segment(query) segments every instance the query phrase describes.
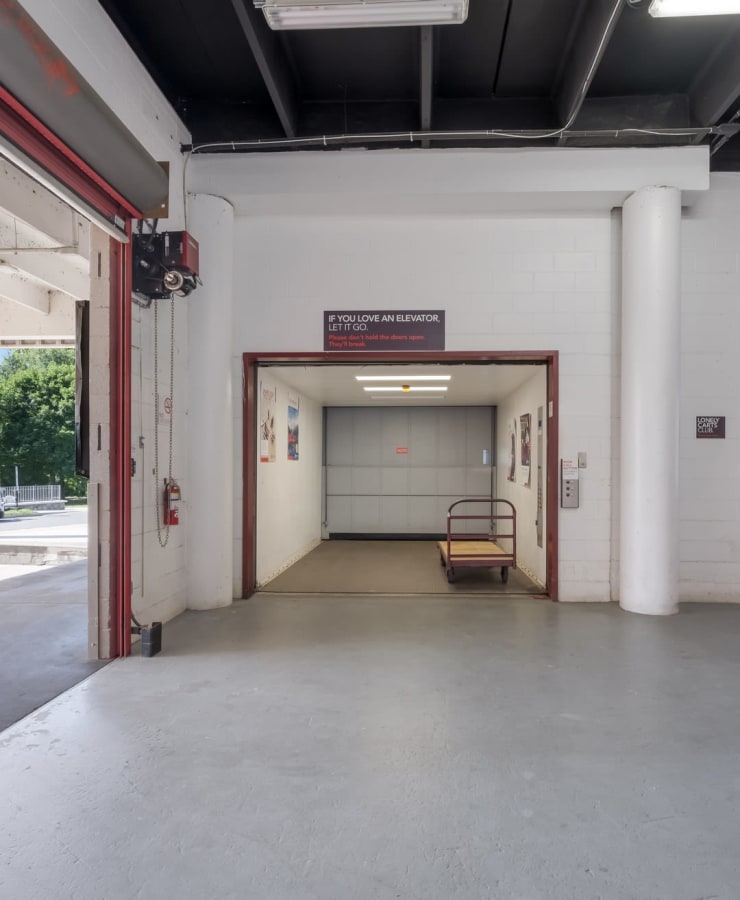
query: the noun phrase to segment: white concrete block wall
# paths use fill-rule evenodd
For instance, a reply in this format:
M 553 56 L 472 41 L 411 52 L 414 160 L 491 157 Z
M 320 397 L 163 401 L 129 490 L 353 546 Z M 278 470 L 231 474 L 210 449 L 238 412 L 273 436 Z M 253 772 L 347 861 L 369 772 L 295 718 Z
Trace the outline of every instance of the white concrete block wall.
M 680 431 L 680 600 L 740 601 L 740 355 L 738 351 L 740 328 L 740 176 L 733 174 L 712 175 L 712 189 L 685 213 L 682 232 L 683 254 L 681 410 Z M 695 438 L 696 417 L 700 415 L 726 415 L 726 440 L 708 440 Z
M 561 375 L 560 438 L 561 455 L 587 451 L 589 464 L 580 511 L 560 518 L 560 595 L 563 600 L 610 600 L 610 516 L 612 461 L 613 377 L 615 358 L 616 299 L 613 292 L 612 220 L 609 212 L 577 215 L 409 216 L 238 217 L 236 223 L 236 283 L 250 286 L 234 309 L 234 359 L 245 351 L 322 351 L 323 310 L 333 308 L 445 308 L 448 350 L 559 350 Z
M 499 213 L 473 187 L 488 156 L 470 153 L 465 171 L 448 164 L 446 153 L 415 157 L 410 191 L 430 215 L 384 215 L 380 200 L 372 217 L 349 214 L 327 194 L 326 217 L 312 216 L 313 199 L 294 195 L 279 172 L 283 196 L 260 174 L 256 207 L 269 214 L 237 221 L 236 283 L 247 286 L 238 299 L 232 351 L 236 370 L 243 350 L 320 350 L 322 309 L 333 307 L 446 308 L 448 348 L 452 350 L 554 349 L 560 351 L 561 384 L 560 455 L 586 450 L 590 458 L 578 516 L 561 517 L 561 599 L 608 599 L 610 562 L 619 554 L 609 533 L 616 502 L 616 484 L 618 311 L 613 238 L 615 230 L 608 212 L 527 214 Z M 683 374 L 681 425 L 681 599 L 737 599 L 737 552 L 740 547 L 740 518 L 734 509 L 740 488 L 737 447 L 740 427 L 731 404 L 737 404 L 737 252 L 734 241 L 740 219 L 737 176 L 714 176 L 714 189 L 687 214 L 684 225 Z M 189 139 L 186 130 L 95 0 L 69 0 L 63 4 L 23 0 L 23 5 L 154 157 L 171 165 L 170 218 L 159 225 L 172 230 L 186 225 L 182 193 L 184 162 L 179 146 Z M 697 151 L 623 151 L 618 165 L 601 166 L 607 151 L 576 151 L 589 178 L 550 179 L 551 161 L 567 166 L 574 153 L 542 154 L 541 190 L 620 191 L 633 181 L 704 188 Z M 142 527 L 143 590 L 153 610 L 178 610 L 183 576 L 175 560 L 152 553 L 152 528 Z M 533 152 L 521 152 L 482 179 L 483 191 L 506 191 L 505 172 L 514 171 L 518 190 L 531 190 Z M 725 442 L 697 442 L 693 435 L 694 416 L 707 412 L 727 415 L 728 436 Z M 300 174 L 311 167 L 293 159 L 227 162 L 222 170 L 239 169 L 294 166 Z M 145 320 L 141 319 L 142 368 L 141 415 L 151 400 L 151 358 L 145 352 Z M 340 192 L 363 192 L 362 180 L 352 183 L 353 155 L 335 155 L 344 173 Z M 241 404 L 235 400 L 235 485 L 241 484 Z M 373 153 L 373 172 L 382 185 L 384 168 L 412 158 Z M 439 197 L 422 198 L 427 167 L 433 166 Z M 643 168 L 656 159 L 664 176 L 657 181 Z M 235 547 L 241 547 L 241 517 L 235 509 Z M 235 581 L 239 578 L 240 554 L 234 556 Z M 290 214 L 271 215 L 279 205 Z M 338 191 L 336 178 L 326 190 Z M 178 355 L 179 374 L 186 361 Z
M 169 420 L 164 408 L 164 400 L 169 394 L 170 369 L 169 356 L 170 328 L 170 301 L 159 301 L 159 384 L 160 406 L 157 416 L 159 445 L 159 482 L 155 487 L 154 305 L 147 310 L 134 306 L 134 351 L 132 355 L 132 383 L 137 384 L 140 402 L 132 403 L 132 454 L 137 461 L 137 476 L 132 485 L 132 551 L 136 551 L 136 564 L 142 568 L 139 573 L 131 572 L 134 583 L 140 585 L 141 595 L 134 594 L 133 604 L 141 621 L 167 621 L 185 608 L 184 581 L 186 534 L 188 516 L 193 514 L 188 502 L 187 481 L 187 462 L 188 458 L 186 434 L 187 382 L 184 376 L 186 365 L 187 300 L 175 301 L 175 364 L 172 475 L 180 484 L 183 493 L 180 511 L 181 526 L 171 527 L 165 548 L 160 546 L 157 527 L 156 490 L 162 491 L 169 466 Z M 164 542 L 165 529 L 159 529 Z
M 94 261 L 91 269 L 89 321 L 90 366 L 89 399 L 90 438 L 89 480 L 93 496 L 91 511 L 97 509 L 97 522 L 91 517 L 89 523 L 91 538 L 99 544 L 88 557 L 88 607 L 90 611 L 89 650 L 91 658 L 110 658 L 112 645 L 110 580 L 111 576 L 111 549 L 110 511 L 111 507 L 110 472 L 110 343 L 108 339 L 110 323 L 110 276 L 109 237 L 97 228 L 92 228 L 90 236 L 90 259 Z

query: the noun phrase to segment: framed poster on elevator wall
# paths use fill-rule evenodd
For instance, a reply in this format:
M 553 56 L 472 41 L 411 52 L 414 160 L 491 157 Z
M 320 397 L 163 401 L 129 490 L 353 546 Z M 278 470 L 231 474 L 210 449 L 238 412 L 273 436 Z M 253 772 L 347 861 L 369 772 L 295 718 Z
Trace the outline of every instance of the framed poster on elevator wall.
M 259 418 L 260 462 L 276 462 L 276 428 L 275 424 L 277 393 L 274 384 L 267 381 L 260 381 L 259 399 L 260 403 Z
M 300 400 L 297 395 L 288 394 L 288 435 L 287 458 L 290 461 L 299 461 L 299 420 Z
M 520 418 L 520 484 L 530 487 L 531 479 L 531 414 L 522 414 Z

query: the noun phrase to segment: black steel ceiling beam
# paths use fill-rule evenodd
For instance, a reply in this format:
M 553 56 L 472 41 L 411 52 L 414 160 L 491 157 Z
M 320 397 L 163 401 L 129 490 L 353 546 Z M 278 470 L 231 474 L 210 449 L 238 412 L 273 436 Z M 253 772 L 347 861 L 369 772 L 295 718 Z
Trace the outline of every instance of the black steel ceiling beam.
M 686 129 L 695 124 L 692 120 L 689 99 L 686 94 L 673 94 L 669 95 L 659 95 L 592 98 L 585 100 L 571 129 L 582 131 L 623 131 L 629 129 Z
M 624 0 L 588 0 L 583 9 L 571 46 L 566 52 L 568 63 L 563 71 L 555 101 L 559 124 L 562 129 L 572 127 L 586 99 L 588 90 L 624 7 Z
M 422 131 L 432 130 L 433 75 L 434 33 L 432 26 L 421 26 L 420 31 L 420 126 Z M 428 148 L 430 143 L 424 140 L 421 147 Z
M 740 96 L 740 26 L 735 26 L 729 33 L 717 52 L 699 74 L 690 87 L 689 92 L 691 107 L 695 122 L 701 125 L 712 125 L 718 123 L 737 101 Z
M 254 8 L 252 0 L 230 0 L 260 72 L 286 137 L 295 137 L 297 133 L 297 94 L 288 62 L 278 37 L 268 26 L 262 13 Z
M 436 98 L 434 102 L 434 128 L 419 128 L 419 106 L 415 101 L 327 103 L 304 102 L 299 109 L 299 139 L 327 135 L 333 147 L 355 143 L 354 136 L 373 133 L 380 142 L 387 133 L 391 145 L 403 144 L 397 134 L 415 134 L 414 143 L 440 146 L 448 132 L 455 132 L 448 140 L 457 144 L 464 140 L 464 132 L 511 131 L 519 138 L 521 132 L 531 132 L 533 146 L 543 142 L 542 133 L 548 131 L 555 140 L 559 132 L 557 113 L 552 102 L 545 98 L 495 98 L 464 100 Z M 688 143 L 692 140 L 684 132 L 693 125 L 687 94 L 641 97 L 589 98 L 582 104 L 577 120 L 567 132 L 568 142 L 590 143 L 589 134 L 600 145 L 655 144 Z M 272 150 L 280 148 L 273 142 L 283 137 L 270 107 L 244 103 L 214 105 L 205 101 L 190 101 L 185 119 L 196 146 L 209 143 L 227 144 L 232 138 L 236 141 L 266 141 Z M 485 138 L 480 134 L 470 135 L 470 143 L 477 145 Z M 430 130 L 436 134 L 428 137 L 418 134 Z M 674 137 L 666 133 L 671 130 L 678 132 Z

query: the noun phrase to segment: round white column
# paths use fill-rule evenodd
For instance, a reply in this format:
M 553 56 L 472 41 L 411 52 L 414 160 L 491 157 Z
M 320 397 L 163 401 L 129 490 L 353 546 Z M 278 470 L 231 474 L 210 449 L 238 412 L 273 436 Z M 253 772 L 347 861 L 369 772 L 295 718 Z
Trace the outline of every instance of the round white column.
M 665 616 L 678 611 L 678 486 L 680 334 L 680 253 L 681 199 L 680 190 L 668 187 L 647 187 L 633 194 L 623 206 L 621 376 L 620 556 L 620 606 L 627 611 Z
M 194 195 L 189 200 L 188 230 L 199 243 L 200 276 L 203 283 L 188 299 L 188 438 L 189 476 L 187 486 L 183 488 L 183 504 L 187 511 L 188 533 L 187 555 L 188 577 L 188 609 L 206 609 L 230 605 L 233 597 L 233 505 L 234 501 L 232 379 L 232 324 L 234 245 L 234 215 L 232 206 L 222 198 L 206 195 Z

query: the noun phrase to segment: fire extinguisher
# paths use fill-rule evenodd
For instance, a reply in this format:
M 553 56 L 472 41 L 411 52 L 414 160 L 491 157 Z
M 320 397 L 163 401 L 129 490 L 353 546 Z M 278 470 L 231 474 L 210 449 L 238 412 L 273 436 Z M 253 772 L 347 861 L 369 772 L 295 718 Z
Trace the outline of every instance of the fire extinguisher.
M 181 496 L 179 485 L 173 478 L 165 482 L 164 495 L 164 525 L 170 525 L 179 525 L 179 508 Z

